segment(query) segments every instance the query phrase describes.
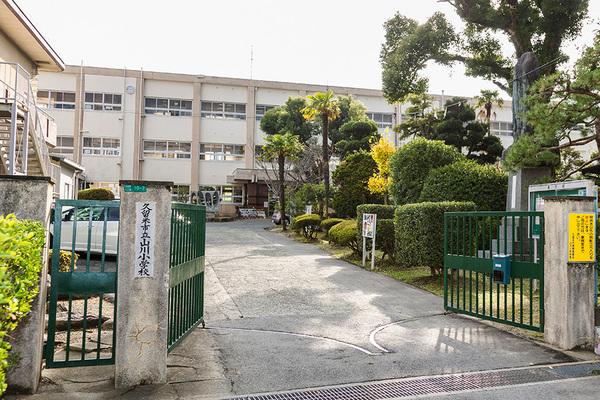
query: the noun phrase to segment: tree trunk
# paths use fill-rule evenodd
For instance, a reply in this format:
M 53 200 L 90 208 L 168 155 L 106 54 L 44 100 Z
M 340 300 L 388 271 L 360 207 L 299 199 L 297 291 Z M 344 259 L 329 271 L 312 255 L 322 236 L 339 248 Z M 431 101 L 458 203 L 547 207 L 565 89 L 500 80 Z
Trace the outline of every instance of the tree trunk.
M 328 142 L 328 124 L 329 120 L 327 115 L 323 115 L 322 118 L 323 150 L 323 168 L 324 190 L 324 218 L 329 218 L 329 194 L 330 190 L 329 183 L 329 165 Z
M 278 170 L 279 176 L 279 194 L 280 214 L 282 227 L 283 231 L 287 231 L 287 225 L 285 209 L 286 204 L 285 199 L 285 186 L 284 182 L 285 176 L 284 177 L 285 169 L 285 156 L 279 154 L 278 160 L 279 172 Z

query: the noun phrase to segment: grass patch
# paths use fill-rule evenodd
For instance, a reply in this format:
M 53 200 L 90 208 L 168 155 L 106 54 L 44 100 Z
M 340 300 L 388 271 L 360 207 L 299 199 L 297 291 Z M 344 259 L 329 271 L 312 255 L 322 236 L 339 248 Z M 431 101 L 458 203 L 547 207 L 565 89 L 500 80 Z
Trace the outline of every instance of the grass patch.
M 385 275 L 400 281 L 425 290 L 439 296 L 443 296 L 444 290 L 442 276 L 431 276 L 431 271 L 429 267 L 400 268 L 391 266 L 378 267 L 377 271 Z

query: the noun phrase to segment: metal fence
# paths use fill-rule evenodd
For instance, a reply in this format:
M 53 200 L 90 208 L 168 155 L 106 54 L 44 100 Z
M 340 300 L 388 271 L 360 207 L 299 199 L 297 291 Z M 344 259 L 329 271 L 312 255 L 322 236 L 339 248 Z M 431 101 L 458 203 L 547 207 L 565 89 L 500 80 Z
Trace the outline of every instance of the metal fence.
M 544 311 L 543 297 L 544 281 L 543 269 L 544 223 L 544 212 L 450 212 L 444 214 L 444 305 L 446 310 L 536 331 L 543 331 Z M 492 256 L 499 254 L 511 255 L 511 270 L 509 284 L 494 283 L 492 271 L 493 267 Z
M 119 201 L 56 200 L 55 205 L 52 232 L 51 287 L 48 320 L 48 337 L 45 354 L 46 366 L 50 368 L 113 364 L 115 355 L 116 304 L 118 245 Z M 112 320 L 111 325 L 103 325 L 107 320 Z M 111 300 L 106 295 L 113 296 Z
M 172 208 L 171 226 L 169 286 L 169 316 L 168 351 L 172 350 L 191 330 L 203 322 L 204 272 L 206 210 L 205 206 L 179 203 L 173 203 Z

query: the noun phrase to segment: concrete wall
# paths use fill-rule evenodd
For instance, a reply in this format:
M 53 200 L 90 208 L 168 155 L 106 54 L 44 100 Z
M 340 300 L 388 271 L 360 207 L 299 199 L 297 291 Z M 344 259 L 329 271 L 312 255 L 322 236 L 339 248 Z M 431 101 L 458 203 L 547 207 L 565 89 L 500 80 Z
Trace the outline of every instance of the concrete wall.
M 24 53 L 0 30 L 0 61 L 6 62 L 17 63 L 21 65 L 30 75 L 35 75 L 36 70 L 35 65 L 31 59 Z

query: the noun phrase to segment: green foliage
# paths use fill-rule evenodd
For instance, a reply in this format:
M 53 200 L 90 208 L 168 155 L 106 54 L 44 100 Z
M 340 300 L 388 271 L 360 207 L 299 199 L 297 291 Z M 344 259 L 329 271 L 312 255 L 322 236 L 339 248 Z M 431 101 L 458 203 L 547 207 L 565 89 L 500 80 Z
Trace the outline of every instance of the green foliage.
M 351 220 L 345 220 L 337 224 L 330 229 L 329 234 L 329 238 L 331 242 L 340 246 L 350 247 L 355 253 L 359 252 L 357 237 L 357 224 L 356 220 Z
M 595 37 L 593 46 L 586 48 L 571 72 L 561 72 L 541 78 L 530 89 L 525 101 L 528 111 L 525 119 L 534 129 L 532 134 L 521 136 L 509 150 L 504 164 L 510 169 L 514 169 L 531 166 L 547 165 L 559 168 L 559 179 L 566 179 L 578 173 L 584 168 L 600 161 L 597 138 L 600 134 L 600 83 L 600 32 Z M 591 143 L 596 149 L 584 159 L 577 156 L 574 152 Z M 562 165 L 560 152 L 568 150 L 567 154 L 562 156 Z
M 344 219 L 340 218 L 329 218 L 324 220 L 322 220 L 320 225 L 322 230 L 326 233 L 328 233 L 331 228 L 339 223 L 344 221 Z
M 339 109 L 339 113 L 336 118 L 330 121 L 329 126 L 329 138 L 331 139 L 335 152 L 336 143 L 344 138 L 345 134 L 341 131 L 341 127 L 345 124 L 351 121 L 363 121 L 368 119 L 366 113 L 366 108 L 363 103 L 349 95 L 345 96 L 337 96 L 337 101 Z
M 300 97 L 290 97 L 284 105 L 273 108 L 267 111 L 260 122 L 260 129 L 268 135 L 272 135 L 284 132 L 290 132 L 298 136 L 303 144 L 317 133 L 317 126 L 312 122 L 305 119 L 302 112 L 307 104 L 305 99 Z
M 366 119 L 364 120 L 352 120 L 345 123 L 339 129 L 339 140 L 333 141 L 333 135 L 331 136 L 334 147 L 334 151 L 343 159 L 350 154 L 362 150 L 369 151 L 372 143 L 376 142 L 380 137 L 377 125 L 372 120 Z
M 115 196 L 111 190 L 104 188 L 88 188 L 90 189 L 85 189 L 78 191 L 77 198 L 80 200 L 114 200 Z
M 265 137 L 265 143 L 261 150 L 260 159 L 264 161 L 278 160 L 283 159 L 283 161 L 291 159 L 295 159 L 301 154 L 303 147 L 298 137 L 292 133 L 288 132 L 283 134 L 279 134 L 269 135 Z
M 487 0 L 441 0 L 452 5 L 466 27 L 463 32 L 457 32 L 440 11 L 421 24 L 412 19 L 397 14 L 385 23 L 385 39 L 380 56 L 383 69 L 383 93 L 390 102 L 401 102 L 410 93 L 423 93 L 427 91 L 428 78 L 421 73 L 430 61 L 447 66 L 455 62 L 463 62 L 468 76 L 480 77 L 491 81 L 509 93 L 515 60 L 525 52 L 532 51 L 537 55 L 541 65 L 548 65 L 540 72 L 544 74 L 553 73 L 562 54 L 561 49 L 563 42 L 576 38 L 579 34 L 588 9 L 588 0 L 505 1 Z M 507 45 L 514 46 L 510 50 Z
M 313 214 L 305 214 L 295 217 L 292 221 L 292 229 L 296 231 L 300 231 L 306 239 L 314 239 L 316 233 L 320 228 L 321 219 L 319 215 Z
M 382 196 L 377 194 L 372 194 L 368 189 L 368 184 L 369 178 L 377 172 L 377 165 L 369 153 L 362 151 L 350 155 L 340 163 L 333 173 L 333 183 L 338 187 L 333 197 L 333 206 L 338 216 L 349 217 L 354 217 L 356 214 L 356 207 L 361 204 L 383 202 Z
M 506 197 L 508 185 L 507 173 L 494 166 L 478 164 L 472 161 L 461 161 L 432 170 L 428 175 L 424 183 L 419 201 L 471 201 L 476 204 L 479 210 L 489 211 L 506 210 Z
M 311 205 L 315 213 L 322 216 L 324 209 L 324 183 L 315 184 L 317 183 L 305 183 L 291 193 L 290 200 L 290 208 L 298 212 L 303 212 L 306 205 Z
M 397 208 L 394 221 L 395 229 L 395 259 L 400 267 L 430 267 L 432 275 L 440 273 L 443 267 L 443 246 L 444 236 L 443 216 L 445 212 L 468 211 L 475 210 L 476 206 L 471 202 L 423 202 L 425 203 L 407 204 Z
M 59 272 L 69 272 L 71 269 L 71 262 L 73 262 L 73 268 L 75 269 L 77 268 L 76 263 L 79 258 L 79 254 L 64 250 L 60 250 L 59 255 Z M 48 252 L 48 256 L 49 264 L 51 265 L 53 253 L 52 248 Z
M 0 216 L 0 395 L 6 389 L 5 374 L 8 367 L 7 359 L 10 348 L 8 341 L 8 336 L 17 326 L 19 322 L 30 310 L 31 302 L 38 293 L 39 276 L 42 264 L 42 253 L 45 241 L 45 231 L 39 222 L 24 220 L 17 220 L 13 214 L 7 216 Z
M 429 172 L 433 169 L 459 161 L 464 159 L 464 156 L 454 147 L 447 145 L 440 141 L 433 141 L 422 138 L 417 138 L 399 149 L 396 152 L 392 157 L 390 164 L 392 181 L 391 186 L 391 193 L 397 205 L 411 203 L 419 201 L 423 184 Z

